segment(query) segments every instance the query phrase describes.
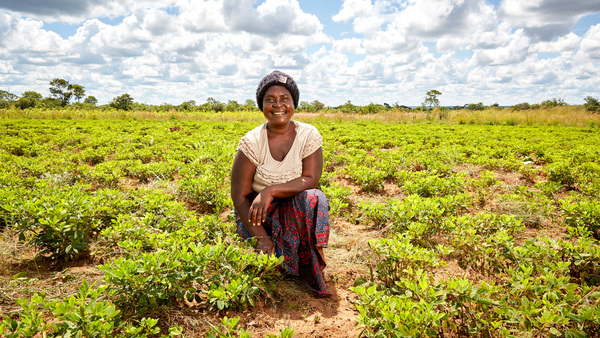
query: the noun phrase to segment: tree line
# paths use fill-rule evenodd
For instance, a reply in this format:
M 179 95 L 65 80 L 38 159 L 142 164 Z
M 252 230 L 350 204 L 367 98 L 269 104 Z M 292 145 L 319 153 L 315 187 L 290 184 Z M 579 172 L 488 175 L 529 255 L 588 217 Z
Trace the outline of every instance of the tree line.
M 7 91 L 0 90 L 0 108 L 16 107 L 20 109 L 37 108 L 51 108 L 72 107 L 88 109 L 112 109 L 161 112 L 174 111 L 245 111 L 258 110 L 256 103 L 251 99 L 246 100 L 243 104 L 233 100 L 229 100 L 225 103 L 208 96 L 206 103 L 198 104 L 193 100 L 186 101 L 178 105 L 164 103 L 160 105 L 152 105 L 135 102 L 133 97 L 127 93 L 122 94 L 114 98 L 107 104 L 98 106 L 98 100 L 92 95 L 87 96 L 83 85 L 73 84 L 64 79 L 55 78 L 49 82 L 50 96 L 44 98 L 42 94 L 34 91 L 25 91 L 20 97 Z M 427 92 L 421 105 L 416 107 L 395 104 L 391 105 L 387 103 L 380 104 L 372 103 L 362 106 L 352 104 L 350 100 L 343 104 L 336 107 L 328 107 L 316 100 L 312 102 L 300 101 L 297 111 L 308 112 L 339 111 L 345 113 L 372 114 L 391 110 L 410 111 L 428 111 L 435 109 L 444 111 L 461 109 L 474 110 L 481 110 L 493 108 L 501 109 L 498 103 L 487 106 L 482 103 L 468 103 L 462 106 L 441 106 L 438 97 L 443 94 L 435 88 Z M 524 102 L 509 107 L 515 110 L 522 110 L 544 108 L 569 105 L 560 98 L 553 98 L 534 104 Z M 600 113 L 600 101 L 592 96 L 586 96 L 584 106 L 588 111 Z

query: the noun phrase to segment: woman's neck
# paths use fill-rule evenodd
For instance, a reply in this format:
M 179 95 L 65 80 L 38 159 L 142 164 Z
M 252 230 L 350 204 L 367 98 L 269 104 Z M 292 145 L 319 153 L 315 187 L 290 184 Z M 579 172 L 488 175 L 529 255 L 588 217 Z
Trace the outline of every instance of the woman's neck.
M 267 122 L 267 130 L 271 135 L 275 136 L 279 136 L 287 134 L 290 129 L 294 127 L 294 123 L 290 120 L 286 125 L 275 126 Z

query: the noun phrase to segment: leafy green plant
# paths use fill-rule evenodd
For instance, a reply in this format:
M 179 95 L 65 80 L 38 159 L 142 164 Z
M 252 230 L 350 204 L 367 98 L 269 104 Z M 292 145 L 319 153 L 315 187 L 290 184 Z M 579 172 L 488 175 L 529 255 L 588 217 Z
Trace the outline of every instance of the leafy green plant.
M 374 337 L 400 337 L 425 336 L 436 337 L 440 335 L 443 322 L 446 318 L 446 314 L 437 309 L 438 302 L 432 302 L 428 299 L 413 297 L 413 293 L 408 291 L 403 294 L 391 294 L 385 290 L 378 290 L 376 285 L 370 286 L 360 286 L 351 288 L 360 297 L 355 306 L 359 313 L 357 320 L 358 325 L 362 328 L 359 336 Z M 435 294 L 435 290 L 431 288 L 431 292 Z
M 442 221 L 445 216 L 465 209 L 468 205 L 469 196 L 464 194 L 458 194 L 444 197 L 428 198 L 424 198 L 417 195 L 408 195 L 404 200 L 390 199 L 385 203 L 360 202 L 358 207 L 361 212 L 364 219 L 374 222 L 376 226 L 381 227 L 385 226 L 392 228 L 396 231 L 405 232 L 414 221 L 428 225 L 426 229 L 427 235 L 432 235 L 443 229 L 444 224 Z M 420 236 L 423 237 L 423 231 Z
M 19 320 L 16 320 L 6 316 L 1 324 L 0 322 L 0 334 L 7 338 L 32 337 L 43 332 L 45 332 L 52 326 L 43 319 L 43 311 L 39 311 L 39 304 L 44 302 L 44 295 L 34 294 L 30 300 L 18 299 L 17 303 L 22 309 Z
M 252 336 L 252 332 L 247 331 L 238 325 L 240 319 L 239 317 L 231 318 L 226 317 L 220 318 L 221 324 L 217 326 L 210 324 L 211 328 L 211 331 L 205 334 L 204 337 L 209 338 L 249 338 Z M 278 337 L 283 338 L 292 338 L 294 334 L 294 327 L 287 327 L 281 331 L 279 335 L 269 334 L 266 338 L 274 338 Z
M 443 282 L 444 296 L 447 310 L 447 318 L 453 318 L 454 320 L 449 320 L 445 323 L 445 329 L 450 332 L 465 336 L 481 334 L 492 335 L 492 332 L 496 332 L 500 323 L 497 319 L 494 312 L 499 303 L 496 299 L 499 289 L 497 286 L 483 282 L 478 285 L 474 285 L 471 281 L 463 278 L 451 278 Z
M 357 165 L 350 165 L 346 170 L 351 173 L 351 177 L 357 185 L 359 185 L 364 192 L 381 192 L 385 186 L 383 184 L 388 174 L 387 172 L 379 170 L 371 166 Z
M 232 204 L 231 200 L 229 196 L 229 191 L 224 187 L 210 175 L 205 175 L 195 178 L 189 178 L 181 180 L 178 193 L 184 200 L 193 205 L 201 211 L 219 213 Z
M 547 171 L 549 181 L 557 182 L 569 188 L 573 188 L 575 183 L 577 182 L 572 163 L 562 162 L 548 164 Z
M 436 252 L 432 251 L 416 246 L 411 243 L 411 238 L 405 235 L 398 235 L 393 238 L 385 238 L 369 241 L 369 246 L 373 252 L 374 264 L 376 268 L 377 278 L 387 287 L 391 287 L 404 276 L 409 269 L 415 269 L 419 268 L 428 271 L 441 265 L 445 265 L 445 262 L 440 260 Z
M 597 290 L 585 287 L 580 288 L 575 284 L 569 282 L 569 277 L 557 272 L 568 266 L 547 265 L 543 267 L 524 264 L 508 270 L 510 277 L 506 284 L 509 290 L 495 311 L 502 321 L 503 330 L 507 335 L 522 334 L 547 336 L 551 335 L 558 336 L 563 334 L 571 336 L 587 336 L 597 334 L 600 321 L 599 312 L 596 306 L 589 304 L 598 301 L 600 294 Z M 584 298 L 588 300 L 583 303 Z
M 51 337 L 91 337 L 95 338 L 110 337 L 141 337 L 156 336 L 160 331 L 156 326 L 158 319 L 142 318 L 138 325 L 123 320 L 120 310 L 116 309 L 115 305 L 102 299 L 107 287 L 103 286 L 96 288 L 83 280 L 76 294 L 59 300 L 49 301 L 44 294 L 36 294 L 29 300 L 21 299 L 17 302 L 22 308 L 19 321 L 6 317 L 0 327 L 0 334 L 7 338 L 16 337 L 33 337 L 41 334 L 45 336 L 49 330 Z M 161 337 L 173 337 L 181 334 L 181 327 L 174 327 L 169 329 L 169 336 L 161 335 Z M 52 315 L 54 319 L 47 320 L 47 315 Z
M 594 237 L 598 239 L 600 238 L 600 201 L 588 199 L 574 201 L 564 200 L 561 203 L 561 209 L 564 219 L 565 225 L 573 227 L 584 226 L 589 229 Z
M 336 182 L 334 182 L 329 185 L 321 188 L 323 192 L 327 197 L 329 202 L 330 208 L 329 213 L 330 217 L 336 217 L 349 208 L 350 201 L 349 197 L 351 193 L 351 187 L 343 186 Z
M 512 239 L 506 230 L 501 230 L 485 237 L 481 235 L 473 228 L 457 230 L 452 241 L 452 245 L 457 256 L 459 265 L 464 269 L 471 268 L 485 275 L 491 275 L 503 271 L 506 267 L 504 258 L 509 254 L 513 244 Z
M 233 307 L 243 308 L 254 304 L 254 299 L 261 294 L 269 295 L 269 285 L 279 273 L 274 268 L 283 261 L 273 256 L 259 255 L 247 252 L 236 246 L 225 245 L 222 241 L 212 245 L 191 242 L 182 244 L 174 243 L 170 246 L 146 253 L 138 253 L 128 258 L 121 257 L 108 264 L 98 266 L 106 273 L 105 278 L 114 297 L 115 303 L 121 307 L 143 313 L 162 305 L 173 305 L 185 296 L 194 299 L 195 295 L 203 295 L 208 297 L 208 306 L 221 309 Z
M 41 248 L 41 254 L 49 254 L 52 259 L 59 260 L 68 260 L 74 258 L 87 249 L 89 243 L 103 227 L 107 226 L 115 216 L 129 206 L 125 203 L 121 203 L 117 200 L 112 199 L 116 194 L 108 190 L 101 190 L 93 195 L 83 192 L 84 186 L 76 186 L 63 189 L 48 188 L 44 195 L 32 196 L 30 200 L 16 208 L 10 208 L 11 212 L 20 216 L 20 220 L 15 225 L 19 234 L 19 239 Z
M 496 177 L 493 171 L 485 170 L 480 173 L 479 179 L 475 179 L 471 181 L 476 193 L 476 197 L 478 204 L 483 205 L 489 197 L 495 190 L 500 183 L 500 181 L 496 179 Z

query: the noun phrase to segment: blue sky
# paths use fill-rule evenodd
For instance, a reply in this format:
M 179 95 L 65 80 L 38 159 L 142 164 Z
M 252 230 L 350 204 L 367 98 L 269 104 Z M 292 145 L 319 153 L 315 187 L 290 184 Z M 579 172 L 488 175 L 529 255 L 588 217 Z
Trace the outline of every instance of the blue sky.
M 286 71 L 299 82 L 302 101 L 320 101 L 332 107 L 350 101 L 355 104 L 382 103 L 419 106 L 429 89 L 441 91 L 440 103 L 448 106 L 475 103 L 510 105 L 523 102 L 535 103 L 558 97 L 571 104 L 581 104 L 586 96 L 600 96 L 600 0 L 561 1 L 553 0 L 526 1 L 516 0 L 345 0 L 341 1 L 251 0 L 140 0 L 58 0 L 50 2 L 39 0 L 0 0 L 0 89 L 19 95 L 32 89 L 48 97 L 48 81 L 58 77 L 81 85 L 102 104 L 123 93 L 128 93 L 138 102 L 179 104 L 190 99 L 203 104 L 209 96 L 221 101 L 253 99 L 259 79 L 274 69 Z

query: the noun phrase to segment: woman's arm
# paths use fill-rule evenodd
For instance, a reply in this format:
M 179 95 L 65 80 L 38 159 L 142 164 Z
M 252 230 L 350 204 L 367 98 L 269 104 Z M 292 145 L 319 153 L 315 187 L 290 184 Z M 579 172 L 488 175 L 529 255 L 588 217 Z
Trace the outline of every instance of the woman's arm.
M 302 176 L 289 182 L 267 187 L 256 196 L 248 211 L 249 222 L 255 225 L 259 225 L 266 220 L 267 210 L 270 204 L 275 197 L 280 198 L 291 197 L 305 190 L 316 188 L 321 176 L 323 168 L 323 156 L 322 149 L 320 146 L 315 152 L 303 159 L 303 165 Z
M 260 223 L 253 226 L 249 218 L 249 210 L 252 203 L 248 197 L 251 192 L 253 179 L 256 167 L 239 149 L 236 154 L 232 168 L 231 179 L 231 197 L 235 208 L 244 226 L 252 236 L 258 239 L 258 249 L 269 254 L 276 253 L 272 242 L 268 236 L 265 230 Z

